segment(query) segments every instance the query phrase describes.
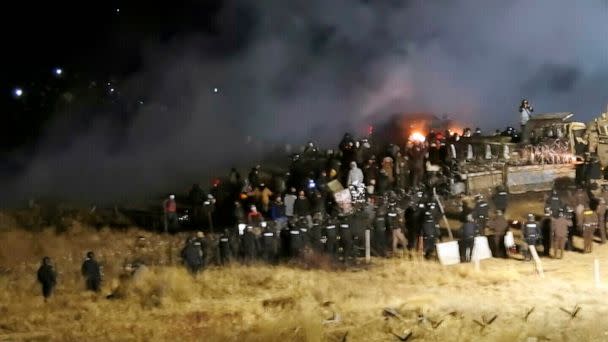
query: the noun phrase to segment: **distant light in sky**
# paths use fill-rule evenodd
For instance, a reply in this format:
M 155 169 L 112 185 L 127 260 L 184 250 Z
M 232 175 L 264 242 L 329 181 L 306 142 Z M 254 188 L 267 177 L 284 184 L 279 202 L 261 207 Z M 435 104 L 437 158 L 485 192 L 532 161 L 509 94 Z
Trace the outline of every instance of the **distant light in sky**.
M 116 8 L 116 13 L 120 13 L 120 8 Z
M 23 90 L 20 88 L 15 88 L 13 92 L 16 97 L 21 97 L 23 94 Z
M 143 100 L 139 100 L 138 102 L 141 106 L 142 104 L 143 106 L 144 102 Z
M 109 89 L 110 93 L 112 93 L 116 90 L 113 88 L 111 88 Z
M 54 70 L 54 74 L 57 76 L 59 76 L 63 74 L 63 70 L 60 68 L 55 68 Z
M 213 89 L 214 94 L 215 93 L 218 93 L 219 89 L 217 87 Z

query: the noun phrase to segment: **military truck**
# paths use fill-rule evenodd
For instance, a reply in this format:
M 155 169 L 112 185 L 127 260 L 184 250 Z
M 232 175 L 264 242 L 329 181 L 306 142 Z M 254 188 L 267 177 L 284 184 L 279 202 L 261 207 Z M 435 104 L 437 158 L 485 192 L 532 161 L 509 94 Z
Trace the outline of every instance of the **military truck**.
M 470 194 L 491 190 L 502 184 L 511 193 L 522 193 L 530 191 L 546 191 L 551 189 L 555 180 L 561 178 L 576 178 L 576 165 L 582 162 L 583 154 L 588 150 L 587 127 L 584 123 L 571 121 L 574 113 L 568 112 L 540 114 L 533 116 L 527 124 L 520 138 L 516 139 L 509 135 L 477 136 L 462 139 L 451 149 L 460 161 L 459 174 L 462 184 L 455 184 L 453 192 L 463 192 Z M 606 159 L 608 162 L 608 134 L 606 134 Z

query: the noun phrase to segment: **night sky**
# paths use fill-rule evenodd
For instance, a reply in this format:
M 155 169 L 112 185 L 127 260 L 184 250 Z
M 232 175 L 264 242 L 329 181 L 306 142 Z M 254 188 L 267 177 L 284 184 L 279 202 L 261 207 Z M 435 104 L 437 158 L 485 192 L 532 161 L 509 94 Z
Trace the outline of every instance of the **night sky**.
M 120 80 L 138 71 L 141 66 L 143 44 L 147 42 L 166 42 L 184 35 L 199 33 L 221 41 L 223 35 L 221 24 L 217 22 L 217 14 L 222 5 L 220 0 L 202 0 L 198 1 L 175 1 L 170 3 L 121 1 L 83 2 L 16 2 L 9 10 L 1 11 L 5 45 L 3 79 L 0 100 L 5 124 L 1 125 L 0 140 L 1 151 L 5 153 L 26 145 L 35 143 L 42 129 L 64 104 L 62 95 L 68 92 L 81 95 L 86 103 L 95 105 L 111 102 L 117 99 L 107 95 L 107 82 Z M 17 88 L 23 89 L 24 95 L 17 99 L 14 93 Z M 140 101 L 134 98 L 122 101 Z M 217 48 L 226 48 L 227 43 Z M 62 69 L 59 76 L 57 69 Z
M 3 119 L 0 134 L 0 206 L 19 203 L 31 198 L 55 198 L 98 203 L 119 201 L 148 194 L 185 191 L 195 181 L 207 186 L 211 178 L 224 174 L 232 166 L 251 167 L 277 148 L 287 149 L 312 140 L 325 147 L 335 147 L 345 130 L 359 135 L 358 127 L 367 127 L 371 120 L 386 120 L 395 113 L 422 112 L 448 116 L 463 126 L 480 127 L 487 132 L 518 124 L 517 108 L 523 96 L 529 99 L 537 112 L 574 111 L 576 120 L 586 122 L 599 115 L 608 103 L 608 0 L 591 0 L 575 4 L 570 0 L 503 1 L 357 0 L 193 0 L 185 2 L 156 2 L 109 1 L 73 4 L 18 2 L 2 10 L 4 41 L 0 106 Z M 16 99 L 13 92 L 19 86 L 24 94 Z M 63 69 L 61 75 L 54 74 L 55 67 Z

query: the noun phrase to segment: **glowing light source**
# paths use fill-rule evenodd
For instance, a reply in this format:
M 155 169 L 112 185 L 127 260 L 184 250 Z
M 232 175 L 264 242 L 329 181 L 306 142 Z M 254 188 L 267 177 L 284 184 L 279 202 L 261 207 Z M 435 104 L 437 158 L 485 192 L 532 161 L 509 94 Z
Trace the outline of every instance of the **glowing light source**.
M 54 70 L 54 74 L 57 76 L 61 76 L 63 74 L 63 70 L 60 68 L 55 68 Z
M 410 135 L 409 140 L 416 143 L 421 143 L 425 142 L 426 138 L 425 137 L 422 133 L 418 132 L 414 132 Z
M 14 96 L 19 97 L 21 97 L 23 94 L 23 90 L 20 88 L 15 88 L 13 92 Z
M 214 93 L 218 93 L 219 89 L 216 87 L 212 89 L 214 90 L 213 91 Z

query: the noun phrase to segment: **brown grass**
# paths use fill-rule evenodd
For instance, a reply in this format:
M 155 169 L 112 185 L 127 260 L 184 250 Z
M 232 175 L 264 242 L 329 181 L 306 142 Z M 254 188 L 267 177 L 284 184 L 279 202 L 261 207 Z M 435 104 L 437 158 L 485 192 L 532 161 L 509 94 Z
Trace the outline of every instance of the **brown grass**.
M 346 341 L 394 341 L 407 330 L 413 332 L 414 341 L 526 341 L 528 337 L 549 338 L 553 341 L 605 341 L 608 337 L 607 319 L 608 309 L 603 303 L 608 291 L 593 287 L 592 261 L 596 255 L 603 265 L 608 258 L 608 247 L 596 246 L 595 255 L 567 253 L 564 260 L 543 259 L 547 278 L 541 279 L 535 275 L 532 264 L 511 260 L 484 260 L 478 273 L 471 264 L 442 267 L 434 262 L 402 259 L 374 260 L 370 268 L 337 270 L 261 265 L 212 268 L 193 278 L 179 265 L 177 255 L 184 236 L 163 237 L 132 228 L 120 233 L 104 228 L 98 231 L 70 221 L 66 234 L 57 235 L 51 227 L 35 233 L 13 228 L 0 232 L 0 340 L 77 341 L 342 341 L 346 335 Z M 123 262 L 141 258 L 154 265 L 128 288 L 126 298 L 115 300 L 104 299 L 117 281 Z M 104 267 L 105 280 L 101 294 L 86 293 L 79 272 L 81 260 L 87 250 L 94 250 Z M 48 303 L 43 303 L 34 274 L 43 255 L 54 257 L 59 273 L 59 284 L 55 294 Z M 571 309 L 576 305 L 583 308 L 573 320 L 559 308 Z M 400 318 L 383 315 L 383 310 L 388 307 L 398 310 Z M 147 236 L 148 246 L 137 247 L 135 241 L 139 235 Z M 474 321 L 482 323 L 496 315 L 495 321 L 484 327 Z M 526 322 L 523 317 L 534 307 Z

